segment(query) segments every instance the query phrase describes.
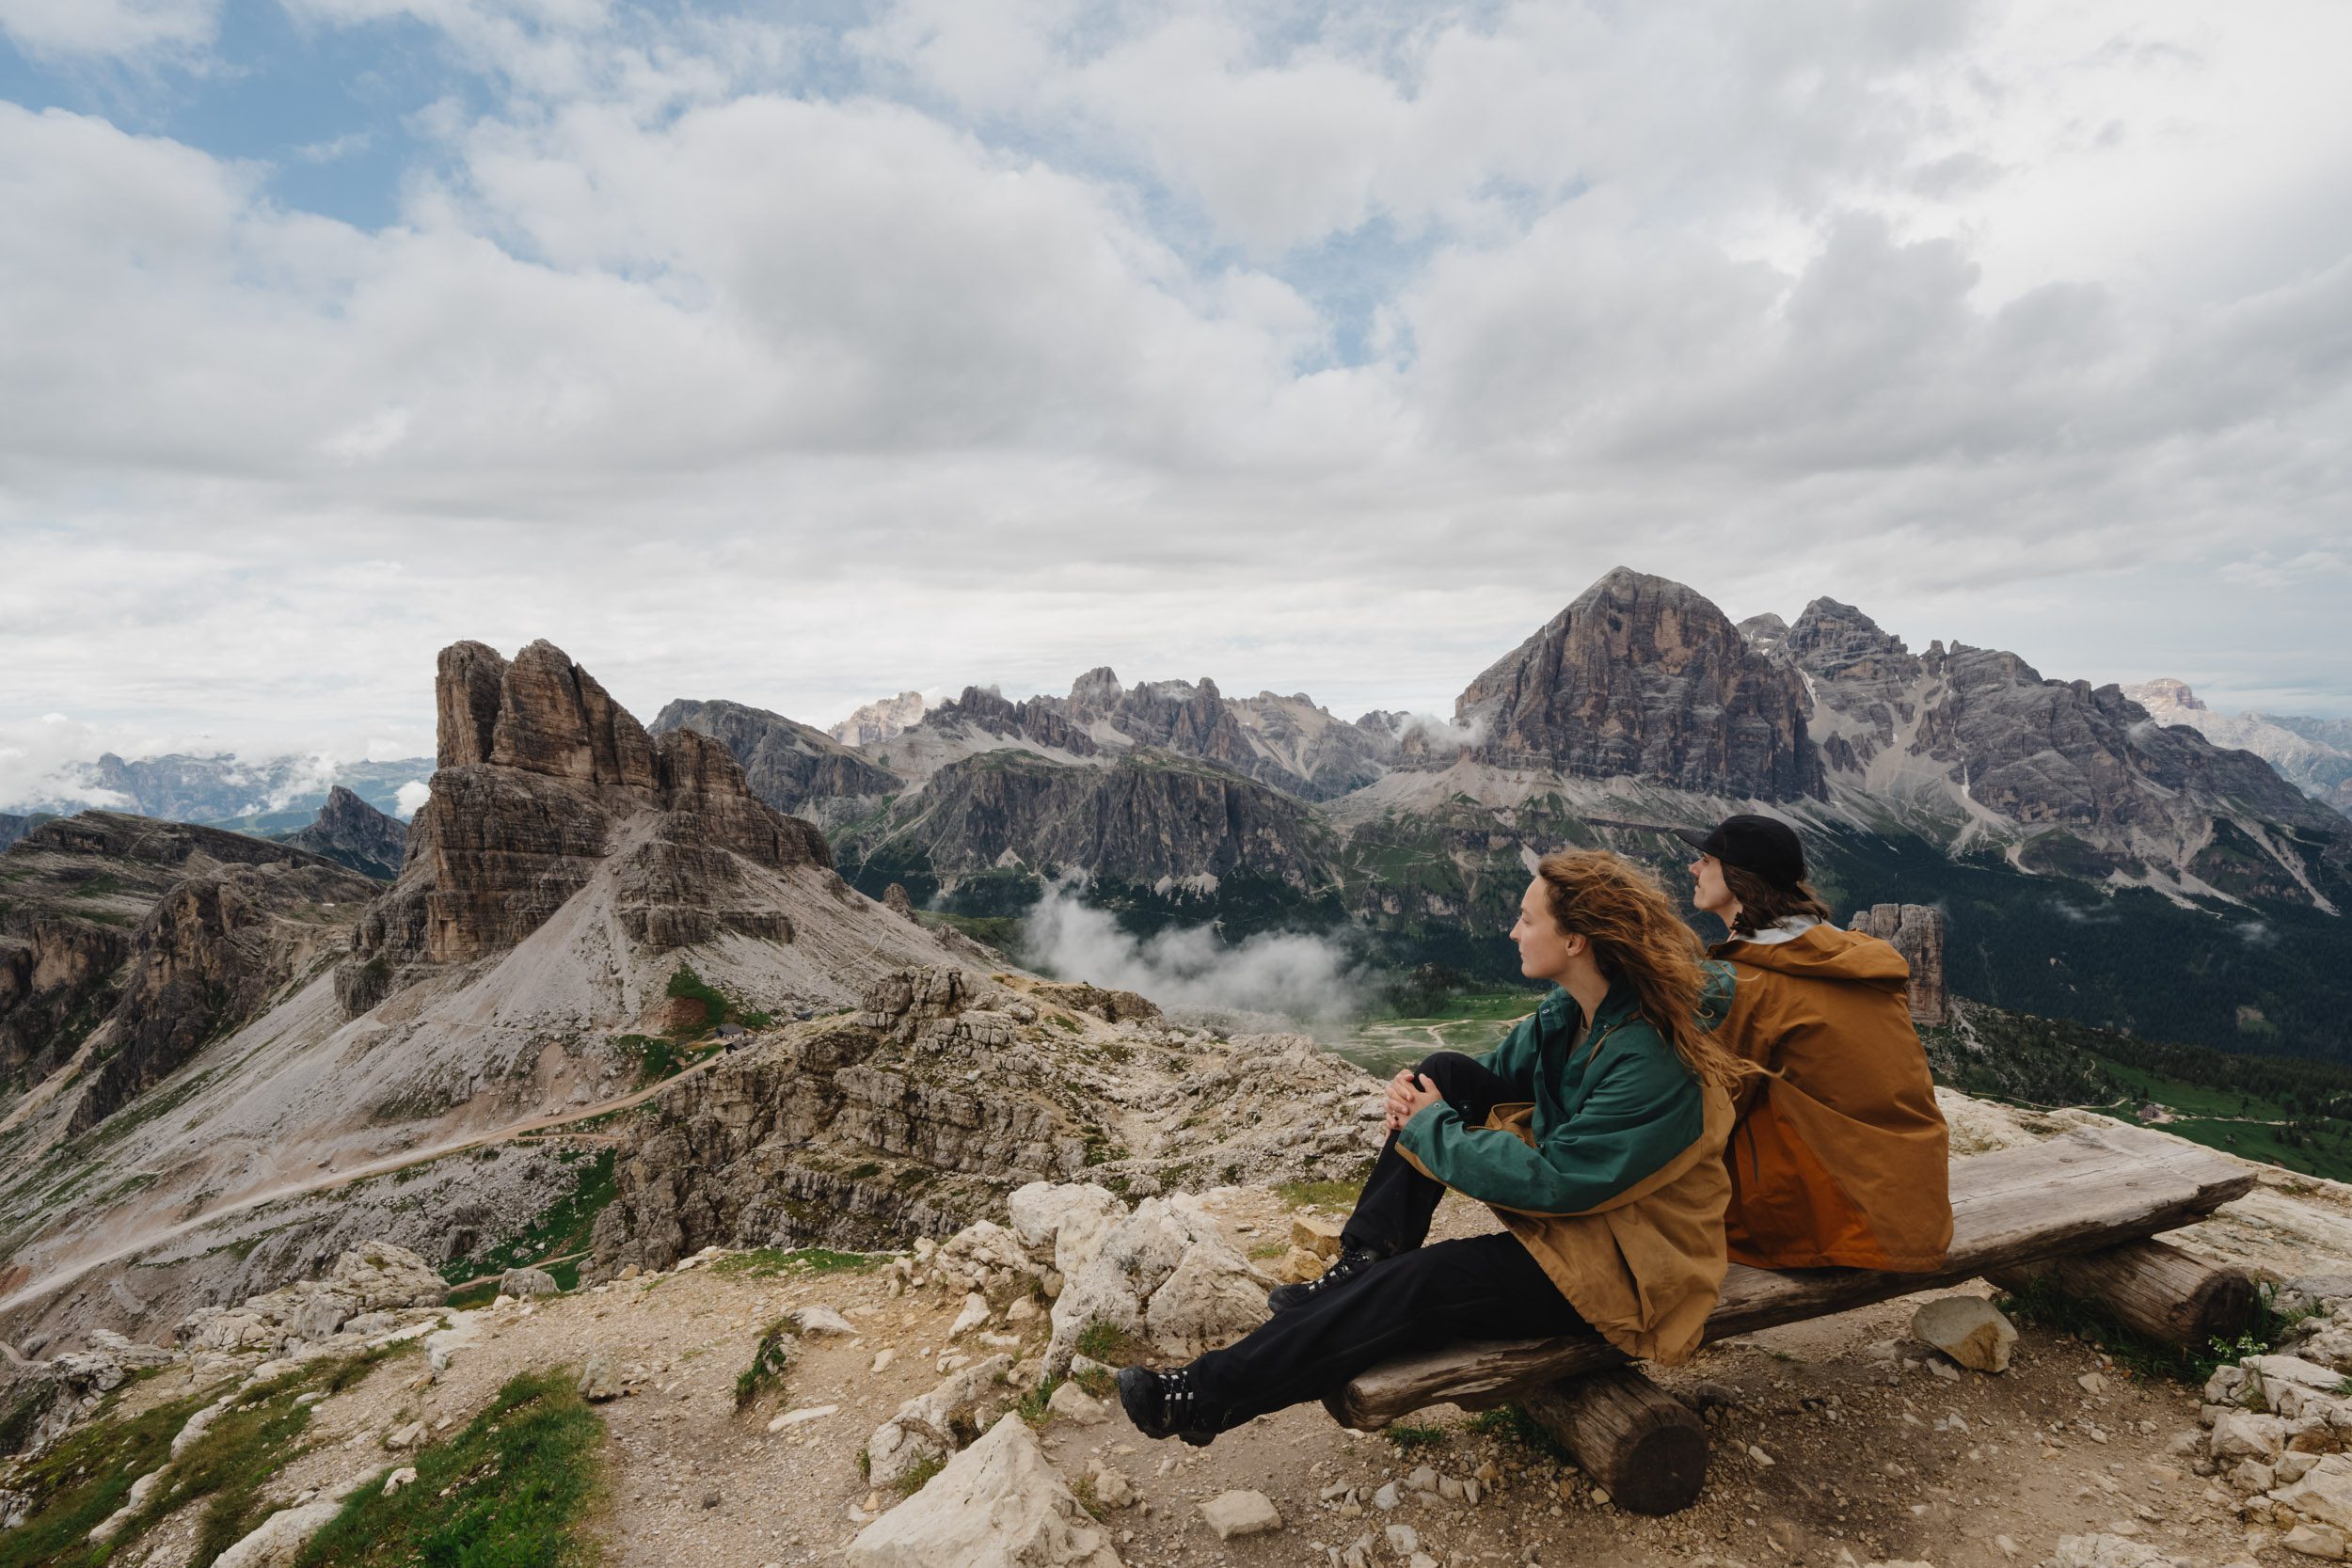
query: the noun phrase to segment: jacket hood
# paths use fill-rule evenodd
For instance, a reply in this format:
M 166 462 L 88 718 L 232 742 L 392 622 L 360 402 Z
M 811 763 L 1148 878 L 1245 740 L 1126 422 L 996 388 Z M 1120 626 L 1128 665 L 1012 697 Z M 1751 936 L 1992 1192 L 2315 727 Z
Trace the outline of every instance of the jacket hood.
M 1719 945 L 1712 951 L 1719 958 L 1796 977 L 1863 984 L 1883 990 L 1896 990 L 1909 983 L 1908 963 L 1893 946 L 1881 939 L 1821 923 L 1783 942 L 1759 943 L 1735 940 Z

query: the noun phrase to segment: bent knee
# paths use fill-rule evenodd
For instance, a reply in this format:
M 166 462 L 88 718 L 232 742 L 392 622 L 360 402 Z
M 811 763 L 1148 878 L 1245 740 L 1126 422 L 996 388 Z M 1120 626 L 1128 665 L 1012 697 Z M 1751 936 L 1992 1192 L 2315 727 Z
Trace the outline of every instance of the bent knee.
M 1437 1051 L 1425 1056 L 1414 1069 L 1416 1074 L 1429 1077 L 1443 1092 L 1451 1082 L 1465 1069 L 1477 1069 L 1482 1066 L 1473 1057 L 1453 1051 Z

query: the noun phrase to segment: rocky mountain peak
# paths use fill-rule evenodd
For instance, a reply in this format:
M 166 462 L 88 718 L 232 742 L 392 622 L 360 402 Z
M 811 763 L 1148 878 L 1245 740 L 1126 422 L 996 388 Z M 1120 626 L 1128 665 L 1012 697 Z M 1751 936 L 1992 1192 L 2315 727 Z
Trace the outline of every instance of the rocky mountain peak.
M 373 878 L 388 880 L 397 876 L 404 859 L 407 836 L 406 825 L 368 804 L 363 799 L 342 785 L 333 785 L 313 824 L 281 836 L 279 841 L 320 855 Z
M 1789 629 L 1788 623 L 1775 613 L 1766 612 L 1738 622 L 1737 629 L 1758 652 L 1771 653 L 1778 649 L 1786 639 Z
M 1124 689 L 1115 672 L 1108 666 L 1099 666 L 1088 671 L 1073 681 L 1068 699 L 1073 707 L 1085 711 L 1107 712 L 1117 705 Z
M 1473 750 L 1486 761 L 1507 766 L 1532 764 L 1591 777 L 1628 776 L 1709 794 L 1787 800 L 1820 790 L 1820 764 L 1805 735 L 1807 698 L 1797 672 L 1756 650 L 1715 605 L 1686 585 L 1620 567 L 1606 574 L 1542 628 L 1471 683 L 1455 705 L 1455 723 L 1481 736 Z
M 842 721 L 825 732 L 831 738 L 845 745 L 860 746 L 880 744 L 888 741 L 921 721 L 929 705 L 921 692 L 908 689 L 895 696 L 861 705 Z
M 2122 688 L 2124 695 L 2140 704 L 2160 718 L 2169 710 L 2198 712 L 2210 711 L 2188 685 L 2175 678 L 2161 677 L 2145 682 L 2129 684 Z
M 1781 647 L 1804 668 L 1819 675 L 1872 679 L 1886 675 L 1910 676 L 1918 665 L 1900 638 L 1883 631 L 1867 614 L 1854 607 L 1825 596 L 1809 602 L 1788 632 Z
M 655 740 L 590 674 L 543 640 L 508 661 L 484 643 L 454 643 L 440 655 L 436 692 L 441 763 L 411 832 L 415 842 L 397 882 L 364 916 L 337 985 L 346 1006 L 359 1012 L 382 998 L 394 972 L 411 964 L 465 962 L 516 944 L 583 887 L 627 835 L 636 838 L 622 877 L 623 925 L 660 945 L 697 940 L 725 926 L 769 936 L 789 928 L 771 913 L 727 911 L 724 891 L 742 879 L 714 854 L 725 850 L 769 869 L 833 863 L 823 838 L 811 824 L 778 812 L 754 793 L 726 743 L 692 729 L 672 729 Z

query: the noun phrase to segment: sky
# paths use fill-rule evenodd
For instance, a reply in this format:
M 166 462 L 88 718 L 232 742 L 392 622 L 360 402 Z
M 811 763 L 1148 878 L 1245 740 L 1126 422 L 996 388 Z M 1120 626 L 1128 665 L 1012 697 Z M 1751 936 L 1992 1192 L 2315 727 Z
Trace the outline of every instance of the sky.
M 219 748 L 390 757 L 430 752 L 433 653 L 451 640 L 555 641 L 644 718 L 673 696 L 736 698 L 820 724 L 898 689 L 1061 689 L 1085 668 L 1310 694 L 1347 717 L 1374 707 L 1448 713 L 1464 684 L 1614 564 L 1677 578 L 1739 617 L 1835 595 L 1904 637 L 2012 648 L 2056 679 L 2186 678 L 2216 707 L 2351 715 L 2352 98 L 2339 88 L 2352 10 L 2333 0 L 2239 4 L 1209 4 L 1009 0 L 624 7 L 598 0 L 0 0 L 0 792 L 72 756 Z

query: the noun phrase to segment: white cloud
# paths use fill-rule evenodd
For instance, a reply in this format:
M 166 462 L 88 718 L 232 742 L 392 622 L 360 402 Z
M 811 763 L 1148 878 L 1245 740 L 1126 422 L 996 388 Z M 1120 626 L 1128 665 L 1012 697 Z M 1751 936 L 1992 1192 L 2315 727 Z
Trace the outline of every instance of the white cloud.
M 400 785 L 396 793 L 396 815 L 405 820 L 412 818 L 429 799 L 431 792 L 428 783 L 421 780 L 413 780 Z
M 114 56 L 135 57 L 185 51 L 211 42 L 217 27 L 220 0 L 0 0 L 0 29 L 16 47 L 36 57 Z
M 2 724 L 58 707 L 131 733 L 212 731 L 249 753 L 428 734 L 431 654 L 451 638 L 556 639 L 643 712 L 679 693 L 735 696 L 804 718 L 989 672 L 1013 689 L 1059 689 L 1091 664 L 1311 693 L 1335 707 L 1446 711 L 1464 682 L 1618 561 L 1689 579 L 1740 615 L 1835 593 L 1912 637 L 2011 643 L 2052 674 L 2134 678 L 2176 666 L 2352 697 L 2325 557 L 2345 515 L 2352 228 L 2339 201 L 2352 119 L 2330 77 L 2345 12 L 2265 0 L 2248 13 L 2118 6 L 1743 7 L 1082 7 L 1060 0 L 908 0 L 844 44 L 861 77 L 805 87 L 812 35 L 752 18 L 664 17 L 580 0 L 294 0 L 308 27 L 412 18 L 446 40 L 451 91 L 405 127 L 420 141 L 395 223 L 372 232 L 285 207 L 264 168 L 77 113 L 0 105 L 0 467 Z
M 1082 904 L 1073 884 L 1053 883 L 1024 923 L 1024 951 L 1054 976 L 1141 993 L 1165 1007 L 1276 1014 L 1306 1022 L 1337 1020 L 1360 1011 L 1366 998 L 1363 977 L 1346 952 L 1338 944 L 1306 933 L 1262 933 L 1229 945 L 1207 925 L 1171 927 L 1140 940 L 1120 929 L 1113 914 Z

